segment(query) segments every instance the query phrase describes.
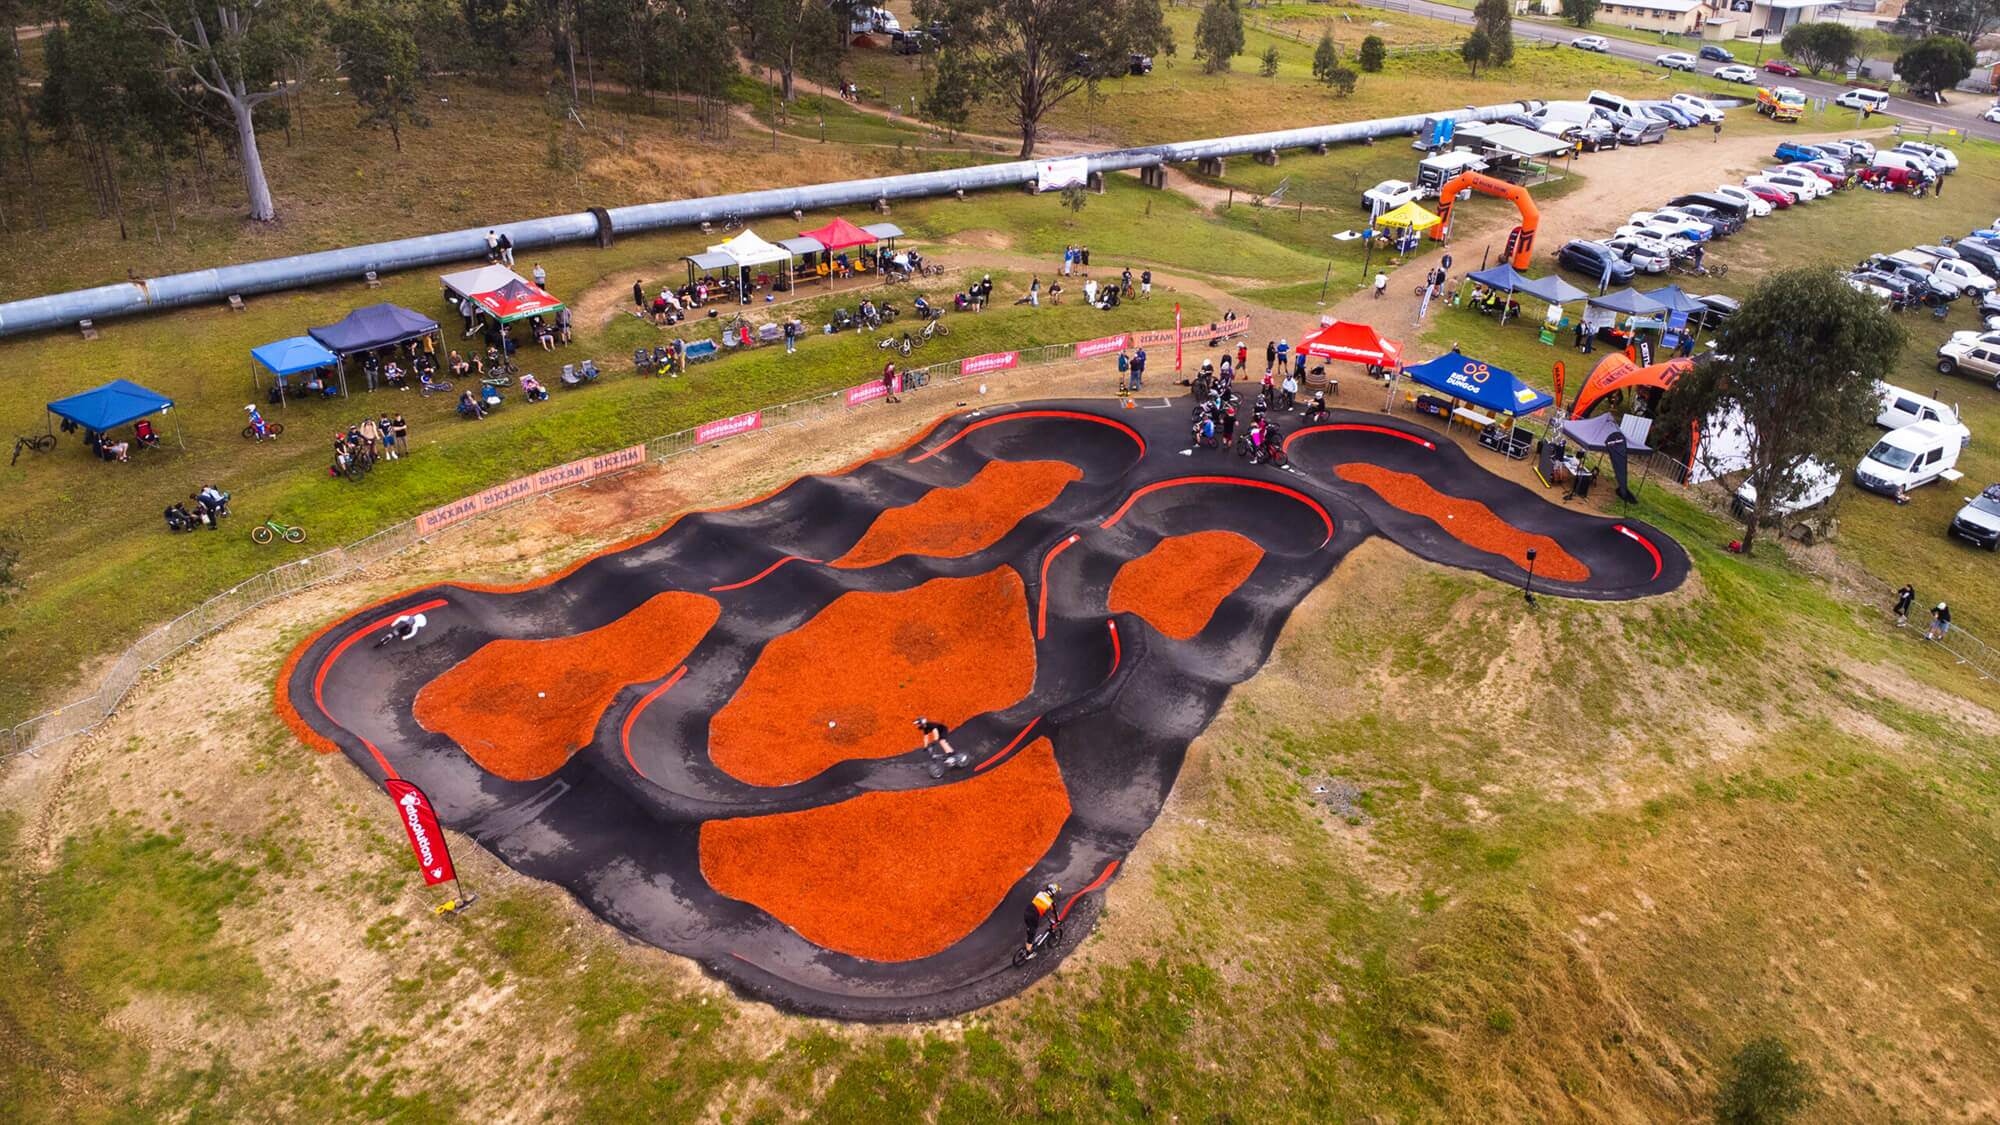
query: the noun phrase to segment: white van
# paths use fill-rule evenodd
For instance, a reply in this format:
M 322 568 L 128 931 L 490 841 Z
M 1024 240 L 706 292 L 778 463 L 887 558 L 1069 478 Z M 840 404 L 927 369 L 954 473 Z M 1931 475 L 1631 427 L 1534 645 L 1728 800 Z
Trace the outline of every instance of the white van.
M 1884 429 L 1893 430 L 1920 422 L 1936 423 L 1958 434 L 1962 448 L 1970 443 L 1970 431 L 1960 420 L 1957 409 L 1940 401 L 1892 384 L 1877 382 L 1877 388 L 1882 397 L 1882 408 L 1876 419 L 1876 424 Z
M 1892 496 L 1928 483 L 1953 470 L 1962 448 L 1958 434 L 1937 422 L 1920 422 L 1891 431 L 1876 444 L 1855 468 L 1854 477 L 1857 485 L 1870 491 Z
M 1808 457 L 1794 468 L 1790 475 L 1798 484 L 1798 492 L 1789 499 L 1775 500 L 1766 514 L 1767 518 L 1781 518 L 1816 507 L 1831 498 L 1837 490 L 1843 475 L 1839 470 Z M 1753 511 L 1757 500 L 1757 489 L 1747 480 L 1738 486 L 1731 507 L 1741 519 Z
M 1932 166 L 1941 172 L 1948 173 L 1956 170 L 1958 166 L 1958 158 L 1949 148 L 1920 141 L 1904 140 L 1891 150 L 1921 156 L 1930 162 Z
M 1873 167 L 1884 167 L 1901 169 L 1910 173 L 1928 177 L 1936 175 L 1936 170 L 1928 159 L 1917 153 L 1892 151 L 1878 152 L 1872 163 Z
M 1637 103 L 1618 95 L 1603 91 L 1593 90 L 1588 95 L 1586 101 L 1589 105 L 1621 114 L 1629 118 L 1639 119 L 1646 117 Z
M 1889 95 L 1880 91 L 1861 89 L 1851 89 L 1838 96 L 1835 100 L 1836 105 L 1847 108 L 1865 109 L 1871 112 L 1882 112 L 1889 103 Z

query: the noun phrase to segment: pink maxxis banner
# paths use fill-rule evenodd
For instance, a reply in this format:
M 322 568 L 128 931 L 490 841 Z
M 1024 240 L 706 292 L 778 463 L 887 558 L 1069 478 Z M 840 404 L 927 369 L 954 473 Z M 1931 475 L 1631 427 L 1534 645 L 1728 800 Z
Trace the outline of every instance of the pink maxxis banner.
M 622 471 L 645 463 L 646 446 L 641 444 L 621 450 L 559 465 L 496 486 L 417 516 L 415 521 L 420 535 L 428 535 L 445 527 L 516 501 L 610 473 Z
M 1013 368 L 1018 365 L 1020 354 L 1017 350 L 1007 352 L 968 357 L 961 362 L 961 375 L 966 376 Z
M 885 383 L 882 379 L 877 379 L 850 387 L 844 393 L 845 405 L 849 407 L 857 406 L 902 391 L 902 375 L 899 371 L 893 377 L 893 383 Z
M 1173 328 L 1132 333 L 1132 343 L 1139 347 L 1160 347 L 1174 344 L 1178 342 L 1189 343 L 1203 341 L 1213 338 L 1229 338 L 1247 333 L 1250 329 L 1251 321 L 1246 317 L 1239 317 L 1235 319 L 1187 325 L 1177 333 Z
M 1130 334 L 1121 334 L 1080 342 L 1075 345 L 1075 356 L 1080 359 L 1096 357 L 1120 351 L 1127 347 L 1131 339 Z
M 709 422 L 699 427 L 695 430 L 695 443 L 700 444 L 753 431 L 761 428 L 761 410 Z

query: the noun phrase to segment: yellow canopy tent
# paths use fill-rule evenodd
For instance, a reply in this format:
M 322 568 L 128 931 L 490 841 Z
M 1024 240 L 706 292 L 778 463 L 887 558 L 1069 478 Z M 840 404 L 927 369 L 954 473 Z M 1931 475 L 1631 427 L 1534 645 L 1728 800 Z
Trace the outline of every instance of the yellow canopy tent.
M 1374 221 L 1378 227 L 1400 228 L 1408 228 L 1421 231 L 1428 230 L 1441 222 L 1440 217 L 1411 201 L 1383 214 Z

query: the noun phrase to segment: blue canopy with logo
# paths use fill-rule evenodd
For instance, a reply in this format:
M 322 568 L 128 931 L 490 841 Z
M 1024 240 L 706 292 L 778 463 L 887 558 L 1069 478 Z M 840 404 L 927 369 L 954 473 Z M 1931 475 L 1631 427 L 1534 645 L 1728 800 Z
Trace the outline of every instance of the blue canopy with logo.
M 1483 410 L 1510 415 L 1527 415 L 1553 404 L 1552 396 L 1528 386 L 1510 372 L 1453 351 L 1421 364 L 1404 368 L 1404 373 L 1417 382 L 1451 397 L 1465 401 Z

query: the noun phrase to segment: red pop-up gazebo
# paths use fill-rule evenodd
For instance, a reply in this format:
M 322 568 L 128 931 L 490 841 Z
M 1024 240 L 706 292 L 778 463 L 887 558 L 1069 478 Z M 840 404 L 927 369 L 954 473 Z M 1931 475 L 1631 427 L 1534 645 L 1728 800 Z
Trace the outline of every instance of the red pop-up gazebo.
M 813 230 L 800 232 L 800 236 L 817 240 L 830 252 L 835 252 L 858 245 L 872 244 L 877 238 L 845 219 L 837 217 L 823 227 Z
M 1302 341 L 1297 348 L 1302 354 L 1336 361 L 1358 363 L 1373 368 L 1394 367 L 1400 363 L 1400 344 L 1383 337 L 1370 326 L 1353 322 L 1335 321 Z

